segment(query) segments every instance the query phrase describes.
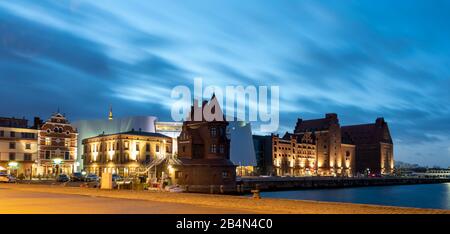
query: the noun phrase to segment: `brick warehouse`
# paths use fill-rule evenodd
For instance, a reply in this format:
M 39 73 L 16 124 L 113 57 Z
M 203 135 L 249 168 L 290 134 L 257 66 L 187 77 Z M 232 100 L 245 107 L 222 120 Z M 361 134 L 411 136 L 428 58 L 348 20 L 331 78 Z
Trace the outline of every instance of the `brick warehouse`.
M 325 118 L 308 120 L 298 119 L 293 133 L 287 133 L 282 137 L 273 134 L 269 136 L 254 136 L 254 143 L 259 171 L 267 175 L 289 176 L 355 176 L 361 174 L 392 174 L 394 166 L 393 144 L 388 125 L 383 118 L 377 118 L 375 123 L 345 126 L 340 126 L 337 114 L 331 113 L 325 115 Z

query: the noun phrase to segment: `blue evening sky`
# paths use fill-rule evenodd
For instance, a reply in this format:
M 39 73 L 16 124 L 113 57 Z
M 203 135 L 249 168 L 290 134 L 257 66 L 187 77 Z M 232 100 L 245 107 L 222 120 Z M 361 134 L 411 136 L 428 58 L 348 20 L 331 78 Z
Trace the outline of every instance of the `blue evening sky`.
M 31 117 L 36 115 L 46 118 L 59 107 L 72 120 L 106 117 L 109 104 L 113 104 L 115 116 L 154 115 L 163 120 L 170 120 L 170 91 L 177 85 L 192 85 L 193 77 L 203 77 L 206 84 L 223 85 L 280 85 L 280 133 L 293 129 L 297 118 L 318 118 L 329 112 L 337 112 L 343 125 L 373 122 L 377 116 L 383 116 L 389 123 L 395 142 L 395 156 L 397 160 L 426 165 L 450 166 L 450 1 L 406 0 L 387 1 L 359 0 L 314 1 L 274 0 L 214 0 L 144 1 L 140 0 L 114 1 L 61 0 L 47 1 L 11 1 L 1 0 L 0 6 L 0 116 Z

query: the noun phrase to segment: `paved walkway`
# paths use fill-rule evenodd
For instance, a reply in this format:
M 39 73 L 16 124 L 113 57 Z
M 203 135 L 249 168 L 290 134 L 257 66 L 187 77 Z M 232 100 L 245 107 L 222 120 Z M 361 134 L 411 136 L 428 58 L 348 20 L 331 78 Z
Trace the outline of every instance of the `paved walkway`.
M 450 210 L 424 209 L 395 207 L 371 205 L 327 202 L 304 201 L 264 198 L 259 200 L 246 197 L 223 195 L 194 194 L 141 191 L 117 190 L 106 190 L 82 188 L 65 187 L 58 185 L 53 186 L 43 185 L 7 184 L 0 184 L 0 191 L 6 189 L 16 191 L 38 193 L 66 195 L 80 195 L 89 196 L 96 199 L 115 198 L 117 203 L 126 203 L 125 200 L 131 200 L 142 205 L 146 202 L 153 202 L 154 205 L 158 204 L 174 208 L 173 210 L 168 209 L 169 214 L 172 210 L 180 211 L 176 213 L 200 213 L 204 212 L 209 213 L 282 213 L 287 214 L 291 213 L 308 214 L 440 214 L 445 213 L 450 214 Z M 148 208 L 145 213 L 159 213 L 162 209 L 156 209 Z M 70 196 L 65 200 L 70 203 Z M 122 213 L 119 209 L 116 213 Z M 105 206 L 110 205 L 106 202 Z M 0 205 L 0 213 L 2 209 Z M 208 212 L 207 208 L 211 208 Z
M 0 188 L 0 214 L 187 214 L 210 214 L 233 213 L 246 213 L 241 210 L 227 209 L 185 204 L 159 202 L 138 200 L 111 198 L 86 196 L 82 195 L 63 194 L 40 192 L 23 191 L 14 189 Z

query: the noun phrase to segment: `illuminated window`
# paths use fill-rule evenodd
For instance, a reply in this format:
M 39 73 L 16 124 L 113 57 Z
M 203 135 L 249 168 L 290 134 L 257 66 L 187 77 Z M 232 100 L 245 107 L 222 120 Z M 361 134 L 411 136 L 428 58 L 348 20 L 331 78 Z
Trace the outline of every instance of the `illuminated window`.
M 211 144 L 210 151 L 212 153 L 216 153 L 216 145 L 215 144 Z
M 228 178 L 229 177 L 229 173 L 227 171 L 223 171 L 222 174 L 223 179 L 224 178 Z
M 217 135 L 217 131 L 215 127 L 213 127 L 210 129 L 210 133 L 212 137 L 215 137 Z
M 124 146 L 125 150 L 128 150 L 129 148 L 129 142 L 127 141 L 125 141 Z
M 51 138 L 47 137 L 46 139 L 45 137 L 45 145 L 51 145 Z

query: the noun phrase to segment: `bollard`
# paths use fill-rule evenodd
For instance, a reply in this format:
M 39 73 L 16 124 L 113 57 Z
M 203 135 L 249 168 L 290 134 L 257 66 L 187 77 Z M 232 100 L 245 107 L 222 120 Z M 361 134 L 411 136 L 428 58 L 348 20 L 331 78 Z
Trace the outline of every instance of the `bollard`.
M 220 193 L 223 194 L 224 192 L 224 185 L 220 185 Z
M 260 191 L 257 189 L 253 190 L 250 191 L 253 193 L 253 198 L 256 199 L 260 199 L 261 198 L 260 195 Z
M 210 193 L 213 194 L 214 192 L 214 185 L 210 185 Z

